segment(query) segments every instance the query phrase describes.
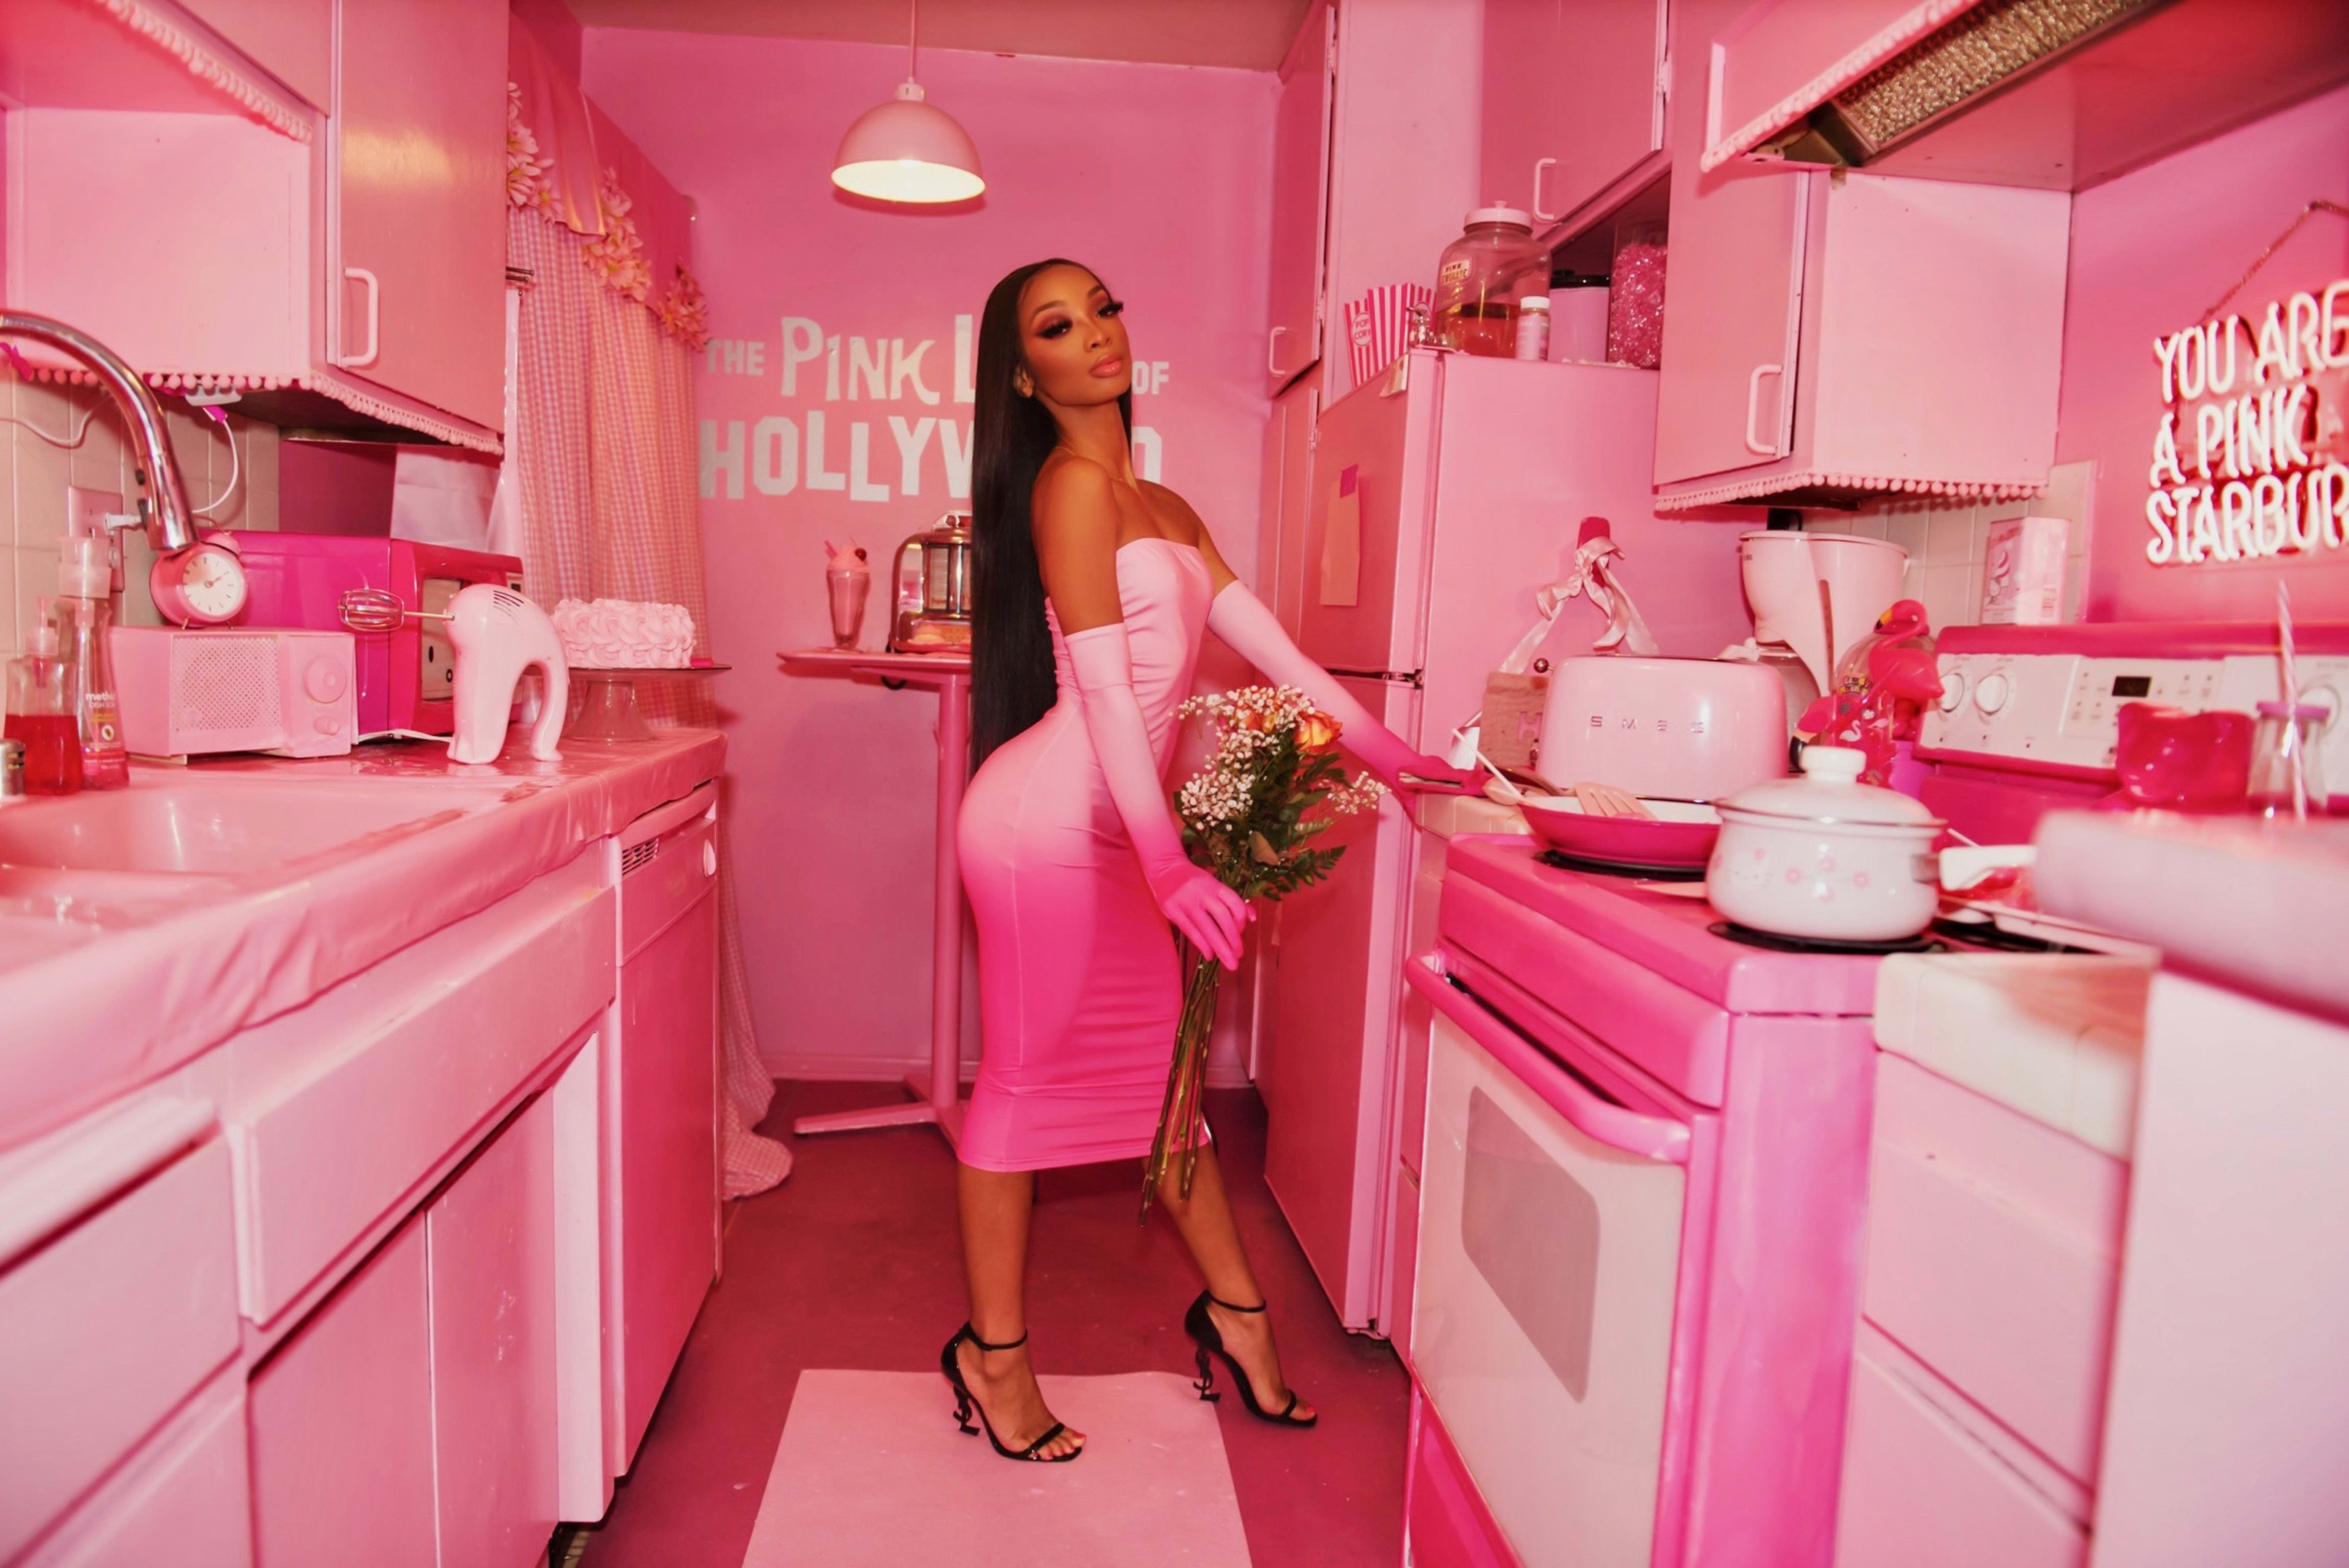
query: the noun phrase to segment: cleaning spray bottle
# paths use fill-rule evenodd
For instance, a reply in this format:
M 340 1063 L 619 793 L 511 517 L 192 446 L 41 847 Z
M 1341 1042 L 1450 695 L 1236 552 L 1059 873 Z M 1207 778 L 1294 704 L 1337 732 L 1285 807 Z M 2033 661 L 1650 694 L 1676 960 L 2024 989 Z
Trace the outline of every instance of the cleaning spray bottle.
M 60 542 L 59 595 L 50 603 L 49 619 L 65 668 L 65 686 L 78 725 L 84 789 L 108 789 L 126 787 L 129 779 L 110 657 L 112 570 L 108 539 L 95 534 L 69 534 Z
M 5 738 L 21 745 L 22 788 L 27 795 L 63 795 L 81 788 L 82 757 L 77 717 L 68 696 L 57 629 L 48 620 L 48 603 L 40 603 L 41 618 L 29 633 L 27 652 L 7 664 Z

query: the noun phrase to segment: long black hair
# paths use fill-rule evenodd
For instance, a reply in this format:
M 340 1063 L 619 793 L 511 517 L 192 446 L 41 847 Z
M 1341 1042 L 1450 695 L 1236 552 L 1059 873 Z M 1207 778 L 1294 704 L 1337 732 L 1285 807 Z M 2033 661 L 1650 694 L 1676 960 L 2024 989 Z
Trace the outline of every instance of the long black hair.
M 1019 267 L 1001 279 L 989 293 L 980 320 L 974 376 L 975 400 L 972 468 L 973 542 L 971 759 L 974 769 L 999 746 L 1035 724 L 1056 701 L 1057 686 L 1042 582 L 1032 534 L 1031 500 L 1040 469 L 1059 439 L 1057 425 L 1039 398 L 1020 396 L 1014 378 L 1023 363 L 1019 307 L 1024 288 L 1034 275 L 1050 266 L 1082 266 L 1056 257 Z M 1118 398 L 1127 432 L 1132 429 L 1131 391 Z

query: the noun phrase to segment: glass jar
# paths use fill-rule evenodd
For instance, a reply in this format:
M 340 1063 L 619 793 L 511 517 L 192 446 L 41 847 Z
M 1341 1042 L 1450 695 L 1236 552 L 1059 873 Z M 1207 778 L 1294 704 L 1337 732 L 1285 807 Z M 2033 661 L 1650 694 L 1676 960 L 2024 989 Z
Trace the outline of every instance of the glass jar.
M 2328 791 L 2322 772 L 2321 734 L 2333 714 L 2322 705 L 2262 702 L 2256 706 L 2257 721 L 2253 735 L 2247 796 L 2251 810 L 2270 820 L 2291 820 L 2326 814 Z
M 1660 365 L 1663 317 L 1667 245 L 1665 226 L 1653 223 L 1627 224 L 1619 231 L 1610 274 L 1607 356 L 1609 361 L 1652 369 Z
M 1456 349 L 1486 356 L 1509 357 L 1515 354 L 1520 302 L 1529 295 L 1547 294 L 1550 272 L 1548 253 L 1532 238 L 1530 215 L 1520 210 L 1495 204 L 1468 212 L 1463 235 L 1444 250 L 1439 264 L 1433 313 L 1433 329 L 1439 340 Z

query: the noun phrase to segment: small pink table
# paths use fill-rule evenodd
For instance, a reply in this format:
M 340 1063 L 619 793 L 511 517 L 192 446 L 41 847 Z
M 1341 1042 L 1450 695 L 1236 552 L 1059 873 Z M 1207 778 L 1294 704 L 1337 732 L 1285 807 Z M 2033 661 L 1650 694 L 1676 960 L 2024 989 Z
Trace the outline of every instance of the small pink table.
M 874 676 L 895 685 L 936 691 L 939 700 L 930 1072 L 905 1078 L 916 1103 L 799 1118 L 792 1128 L 800 1135 L 921 1124 L 936 1125 L 952 1147 L 958 1142 L 962 1108 L 959 1097 L 963 904 L 956 849 L 956 827 L 968 769 L 969 658 L 967 653 L 905 654 L 827 648 L 781 652 L 786 673 Z

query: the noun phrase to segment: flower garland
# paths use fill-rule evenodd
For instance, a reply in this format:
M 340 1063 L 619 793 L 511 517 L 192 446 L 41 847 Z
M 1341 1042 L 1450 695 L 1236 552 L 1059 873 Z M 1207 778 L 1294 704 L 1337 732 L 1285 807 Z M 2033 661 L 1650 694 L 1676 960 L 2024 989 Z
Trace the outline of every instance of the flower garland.
M 697 351 L 706 346 L 709 338 L 707 299 L 698 282 L 681 262 L 676 264 L 672 287 L 652 309 L 662 330 Z
M 508 83 L 506 190 L 511 205 L 524 210 L 536 210 L 552 218 L 556 208 L 556 197 L 550 173 L 554 160 L 542 156 L 535 136 L 523 119 L 521 88 L 516 83 Z
M 584 247 L 589 264 L 602 275 L 606 284 L 632 301 L 644 304 L 651 284 L 650 268 L 634 220 L 628 216 L 634 203 L 620 184 L 616 170 L 606 167 L 598 189 L 598 204 L 606 232 Z

